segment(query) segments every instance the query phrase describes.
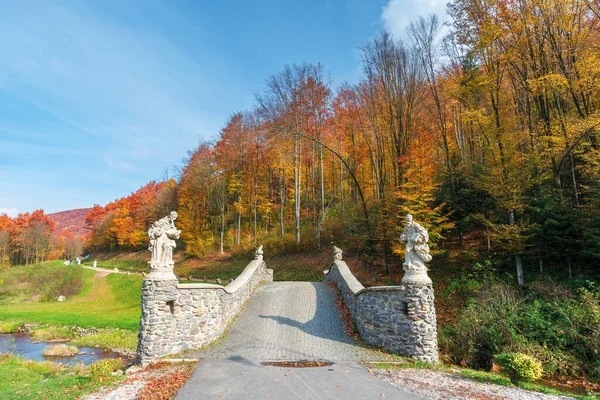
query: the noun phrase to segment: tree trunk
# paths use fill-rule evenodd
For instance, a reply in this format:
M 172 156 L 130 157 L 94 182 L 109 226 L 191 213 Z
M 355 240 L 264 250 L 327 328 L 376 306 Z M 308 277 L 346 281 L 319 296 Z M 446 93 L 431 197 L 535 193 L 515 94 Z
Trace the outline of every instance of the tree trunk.
M 301 157 L 300 153 L 301 149 L 300 140 L 296 138 L 295 149 L 295 215 L 296 241 L 298 245 L 300 242 L 300 215 L 301 207 L 300 209 L 301 201 Z
M 525 283 L 522 263 L 521 256 L 517 254 L 513 257 L 515 257 L 515 261 L 517 273 L 517 280 L 519 285 L 523 285 Z M 510 211 L 509 219 L 510 225 L 515 225 L 515 221 L 514 210 Z
M 520 255 L 515 255 L 515 260 L 517 272 L 517 277 L 518 283 L 519 285 L 523 285 L 525 283 L 524 278 L 522 262 L 521 257 Z
M 280 167 L 280 234 L 281 238 L 283 238 L 285 233 L 284 228 L 284 208 L 285 200 L 284 179 L 284 169 Z
M 320 191 L 321 213 L 320 218 L 318 222 L 317 231 L 317 248 L 321 248 L 321 233 L 322 225 L 324 221 L 325 217 L 325 210 L 324 189 L 324 185 L 323 162 L 323 155 L 321 143 L 319 141 L 318 146 L 318 154 L 319 160 L 318 171 L 320 179 Z
M 221 219 L 220 240 L 220 254 L 223 255 L 224 253 L 224 239 L 225 219 L 225 190 L 223 190 L 222 193 L 221 214 Z

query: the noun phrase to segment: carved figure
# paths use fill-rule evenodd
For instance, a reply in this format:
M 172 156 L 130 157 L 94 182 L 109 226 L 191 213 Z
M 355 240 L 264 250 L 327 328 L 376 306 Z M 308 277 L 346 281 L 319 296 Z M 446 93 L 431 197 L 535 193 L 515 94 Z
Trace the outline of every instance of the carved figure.
M 343 255 L 343 251 L 339 248 L 335 246 L 333 246 L 333 255 L 334 261 L 342 261 Z
M 263 246 L 261 245 L 256 249 L 255 254 L 255 260 L 263 260 Z
M 148 231 L 148 235 L 150 239 L 149 249 L 152 253 L 150 264 L 151 269 L 172 269 L 174 264 L 172 256 L 173 250 L 176 246 L 175 239 L 178 239 L 181 231 L 176 229 L 175 225 L 175 221 L 177 218 L 177 214 L 175 211 L 171 211 L 169 215 L 153 223 L 153 224 Z
M 405 260 L 403 264 L 403 269 L 406 271 L 427 271 L 425 263 L 431 261 L 432 257 L 429 253 L 430 249 L 428 245 L 429 237 L 427 230 L 419 224 L 415 222 L 411 214 L 406 214 L 406 224 L 403 232 L 400 237 L 400 242 L 406 242 L 405 255 Z

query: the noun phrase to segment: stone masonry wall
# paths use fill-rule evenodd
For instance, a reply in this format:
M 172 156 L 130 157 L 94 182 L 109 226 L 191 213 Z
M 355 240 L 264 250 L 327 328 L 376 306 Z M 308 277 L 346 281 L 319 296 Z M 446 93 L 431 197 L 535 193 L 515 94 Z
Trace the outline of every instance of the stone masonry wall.
M 198 348 L 215 340 L 222 334 L 228 324 L 237 314 L 255 289 L 263 282 L 273 282 L 272 270 L 268 270 L 263 260 L 254 260 L 244 270 L 240 276 L 226 287 L 212 284 L 181 284 L 176 280 L 144 280 L 142 287 L 142 311 L 137 353 L 139 361 L 144 364 L 153 359 L 167 355 L 179 353 L 188 349 Z
M 325 271 L 325 281 L 336 283 L 349 310 L 363 340 L 370 345 L 381 348 L 387 351 L 422 361 L 433 362 L 438 362 L 436 317 L 434 305 L 434 292 L 431 284 L 415 283 L 396 286 L 386 286 L 366 288 L 355 278 L 344 261 L 334 261 L 329 271 Z

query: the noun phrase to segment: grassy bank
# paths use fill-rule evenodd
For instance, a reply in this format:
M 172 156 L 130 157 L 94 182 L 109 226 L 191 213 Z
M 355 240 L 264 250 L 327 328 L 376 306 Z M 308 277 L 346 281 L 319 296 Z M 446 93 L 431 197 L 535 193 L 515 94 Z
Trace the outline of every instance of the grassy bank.
M 100 387 L 113 384 L 122 378 L 108 374 L 99 378 L 90 375 L 89 368 L 77 366 L 73 367 L 47 362 L 41 362 L 24 360 L 15 356 L 0 353 L 0 399 L 12 400 L 21 399 L 45 399 L 50 400 L 54 399 L 67 400 L 79 398 L 83 395 L 98 390 Z
M 78 266 L 65 266 L 61 260 L 54 260 L 32 265 L 14 267 L 0 273 L 0 304 L 7 304 L 25 302 L 41 302 L 56 301 L 59 296 L 73 297 L 79 294 L 85 289 L 86 281 L 86 271 Z
M 113 274 L 104 276 L 90 270 L 84 270 L 85 279 L 81 292 L 63 302 L 19 302 L 0 307 L 0 321 L 33 322 L 84 327 L 117 328 L 135 331 L 139 328 L 141 289 L 141 277 L 131 275 Z

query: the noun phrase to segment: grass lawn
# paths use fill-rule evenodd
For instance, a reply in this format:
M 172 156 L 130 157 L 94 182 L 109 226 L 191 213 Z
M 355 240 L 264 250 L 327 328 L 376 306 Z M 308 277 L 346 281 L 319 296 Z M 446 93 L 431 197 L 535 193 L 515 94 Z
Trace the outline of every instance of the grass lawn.
M 27 399 L 74 399 L 120 379 L 116 377 L 108 377 L 103 382 L 95 381 L 88 377 L 80 375 L 83 371 L 78 367 L 71 367 L 58 365 L 51 362 L 45 362 L 27 361 L 17 357 L 8 355 L 0 355 L 0 399 L 4 400 Z
M 0 308 L 0 320 L 7 320 L 25 322 L 34 322 L 58 325 L 67 325 L 83 327 L 104 327 L 125 329 L 135 331 L 139 328 L 141 289 L 142 277 L 132 275 L 112 274 L 104 276 L 93 271 L 85 270 L 86 276 L 84 288 L 80 294 L 63 302 L 43 302 L 15 304 L 3 304 Z

